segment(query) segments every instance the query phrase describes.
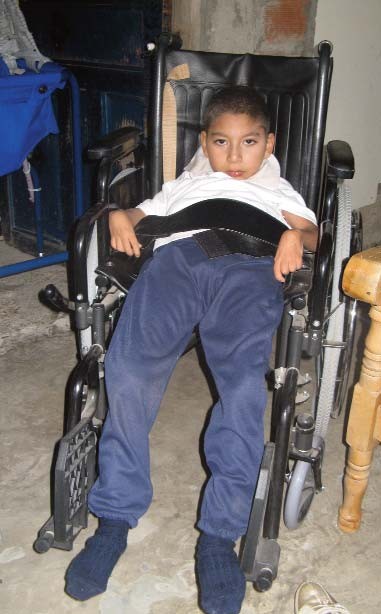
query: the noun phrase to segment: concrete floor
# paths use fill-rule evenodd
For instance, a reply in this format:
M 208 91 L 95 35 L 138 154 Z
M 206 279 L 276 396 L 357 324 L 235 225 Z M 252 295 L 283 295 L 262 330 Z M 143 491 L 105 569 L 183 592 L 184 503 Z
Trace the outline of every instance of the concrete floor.
M 194 530 L 200 489 L 205 479 L 198 452 L 200 432 L 212 399 L 193 350 L 180 360 L 166 394 L 159 417 L 152 434 L 152 476 L 155 492 L 153 504 L 137 528 L 130 532 L 128 549 L 116 568 L 104 595 L 82 604 L 71 599 L 63 593 L 65 568 L 97 525 L 91 517 L 89 529 L 82 532 L 76 540 L 73 553 L 52 549 L 43 555 L 36 554 L 31 547 L 38 531 L 49 515 L 49 477 L 53 446 L 61 435 L 65 383 L 75 361 L 75 347 L 66 316 L 58 318 L 38 303 L 37 292 L 46 283 L 53 282 L 65 289 L 65 267 L 56 266 L 0 280 L 0 320 L 2 391 L 1 425 L 0 610 L 3 614 L 58 614 L 80 612 L 110 614 L 193 614 L 199 613 L 194 575 L 194 549 L 198 533 Z M 261 613 L 293 614 L 293 593 L 300 582 L 309 579 L 321 582 L 354 614 L 379 614 L 381 610 L 380 563 L 381 526 L 380 515 L 381 493 L 381 449 L 376 449 L 368 489 L 365 499 L 362 525 L 358 534 L 346 535 L 337 529 L 337 511 L 342 495 L 342 477 L 346 447 L 342 444 L 344 415 L 330 425 L 324 464 L 324 492 L 316 497 L 304 524 L 293 533 L 281 527 L 280 543 L 282 550 L 278 577 L 269 593 L 258 594 L 248 584 L 242 614 Z M 10 262 L 25 257 L 3 243 L 0 247 L 0 263 Z

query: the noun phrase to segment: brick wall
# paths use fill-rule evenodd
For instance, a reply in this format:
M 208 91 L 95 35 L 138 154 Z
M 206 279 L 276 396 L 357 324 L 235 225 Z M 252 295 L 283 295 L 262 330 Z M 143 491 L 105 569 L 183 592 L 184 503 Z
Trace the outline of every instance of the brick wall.
M 312 53 L 316 10 L 316 3 L 309 0 L 270 0 L 272 1 L 263 2 L 261 7 L 258 5 L 263 34 L 256 52 L 269 53 L 276 53 L 289 51 L 299 55 Z
M 191 0 L 172 0 L 173 16 L 173 29 L 182 35 L 184 48 L 212 51 L 229 52 L 254 52 L 264 54 L 308 55 L 313 53 L 315 23 L 317 0 Z

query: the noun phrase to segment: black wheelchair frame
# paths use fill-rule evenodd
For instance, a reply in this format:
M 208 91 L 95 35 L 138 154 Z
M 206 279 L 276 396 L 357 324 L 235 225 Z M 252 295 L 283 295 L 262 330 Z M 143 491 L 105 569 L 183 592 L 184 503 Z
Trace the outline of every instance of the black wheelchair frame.
M 134 206 L 162 188 L 162 150 L 161 121 L 165 76 L 173 66 L 187 62 L 196 75 L 197 84 L 172 83 L 178 102 L 185 98 L 189 106 L 196 98 L 199 114 L 190 122 L 178 113 L 179 149 L 176 170 L 181 170 L 196 148 L 204 97 L 225 83 L 251 83 L 267 96 L 273 116 L 273 130 L 276 134 L 276 155 L 280 161 L 282 173 L 303 195 L 307 203 L 317 214 L 320 231 L 317 255 L 307 254 L 304 276 L 291 279 L 286 295 L 282 323 L 278 332 L 275 366 L 270 441 L 266 443 L 247 533 L 241 543 L 241 565 L 248 580 L 260 591 L 269 589 L 277 574 L 280 549 L 278 542 L 285 481 L 292 482 L 293 469 L 288 464 L 295 460 L 304 471 L 301 490 L 295 495 L 289 524 L 292 529 L 302 521 L 310 506 L 314 493 L 322 489 L 321 465 L 325 438 L 314 432 L 314 412 L 294 415 L 298 388 L 306 383 L 300 370 L 302 357 L 306 355 L 321 361 L 323 347 L 328 344 L 326 322 L 335 306 L 331 304 L 334 253 L 338 230 L 338 190 L 343 181 L 354 176 L 354 161 L 350 146 L 343 141 L 333 141 L 324 146 L 325 125 L 332 69 L 331 44 L 326 41 L 319 44 L 319 56 L 315 58 L 281 58 L 182 51 L 177 36 L 165 34 L 160 37 L 155 56 L 155 72 L 152 99 L 153 118 L 147 158 L 144 140 L 136 128 L 124 128 L 104 138 L 88 150 L 88 157 L 99 162 L 97 201 L 76 223 L 71 239 L 69 269 L 70 299 L 65 299 L 53 285 L 45 289 L 45 299 L 57 308 L 74 314 L 80 357 L 68 384 L 67 418 L 65 436 L 60 440 L 54 478 L 54 513 L 40 530 L 35 545 L 37 552 L 46 552 L 51 546 L 69 550 L 78 532 L 87 526 L 86 497 L 96 475 L 96 446 L 107 410 L 103 368 L 104 355 L 123 299 L 138 273 L 136 260 L 110 251 L 107 215 L 113 201 L 123 208 Z M 345 321 L 344 338 L 330 343 L 341 351 L 340 370 L 348 371 L 345 362 L 351 354 L 353 318 Z M 114 164 L 127 156 L 128 163 L 122 179 L 110 186 Z M 352 215 L 351 221 L 352 249 L 360 249 L 360 220 Z M 341 405 L 345 385 L 334 391 L 335 402 Z M 355 313 L 354 304 L 344 304 L 346 314 Z M 199 69 L 204 62 L 209 62 L 210 69 Z M 321 384 L 318 377 L 316 397 Z

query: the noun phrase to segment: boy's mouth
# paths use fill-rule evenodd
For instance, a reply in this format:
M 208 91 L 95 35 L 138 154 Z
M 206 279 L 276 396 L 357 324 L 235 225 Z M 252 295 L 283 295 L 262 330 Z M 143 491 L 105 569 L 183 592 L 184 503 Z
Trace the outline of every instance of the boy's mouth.
M 244 174 L 244 172 L 239 170 L 232 170 L 230 171 L 226 171 L 226 174 L 233 178 L 239 178 L 243 176 Z

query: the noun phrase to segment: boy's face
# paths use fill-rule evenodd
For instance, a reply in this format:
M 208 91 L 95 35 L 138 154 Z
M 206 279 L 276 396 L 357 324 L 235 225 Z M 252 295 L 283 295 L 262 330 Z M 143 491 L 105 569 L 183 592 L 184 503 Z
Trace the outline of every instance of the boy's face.
M 201 144 L 204 152 L 214 172 L 223 172 L 235 179 L 248 179 L 258 171 L 264 159 L 271 155 L 274 145 L 274 135 L 270 132 L 267 136 L 263 125 L 246 114 L 225 113 L 218 116 L 210 126 L 207 132 L 203 131 L 201 135 Z

